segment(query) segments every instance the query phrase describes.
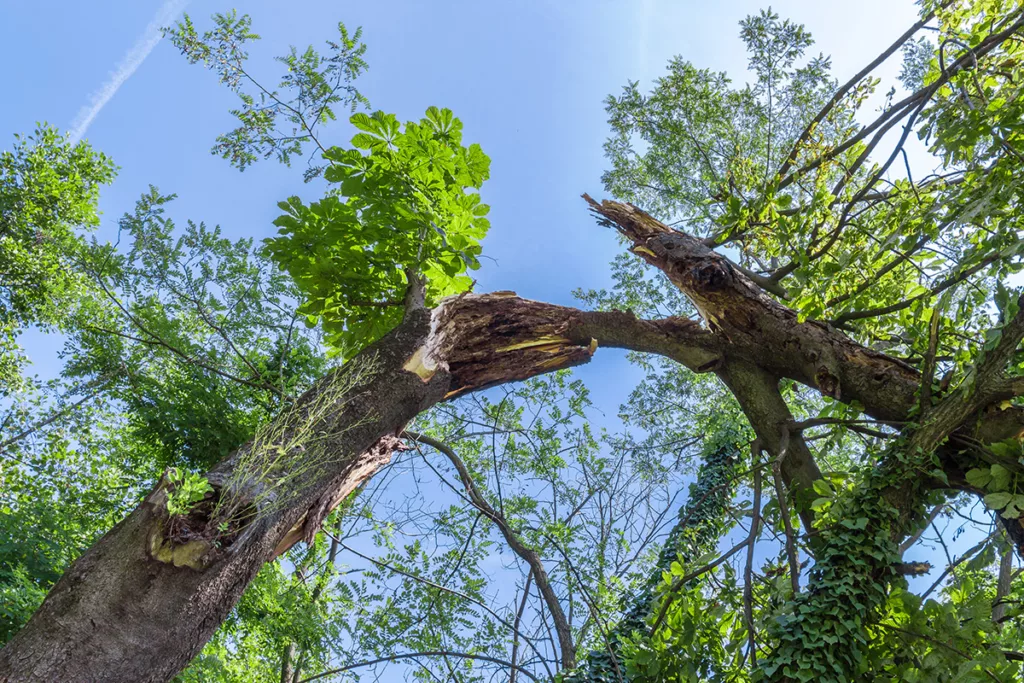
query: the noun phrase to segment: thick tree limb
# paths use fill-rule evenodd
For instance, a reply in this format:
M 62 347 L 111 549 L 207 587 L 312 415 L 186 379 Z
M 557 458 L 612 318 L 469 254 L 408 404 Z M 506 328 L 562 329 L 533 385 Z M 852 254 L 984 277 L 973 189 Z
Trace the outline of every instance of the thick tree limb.
M 799 322 L 796 312 L 765 295 L 754 283 L 730 266 L 726 260 L 693 237 L 674 230 L 632 205 L 607 200 L 599 203 L 585 196 L 595 213 L 633 242 L 632 251 L 667 275 L 695 304 L 712 332 L 723 340 L 720 349 L 725 362 L 739 358 L 777 376 L 790 378 L 845 402 L 858 401 L 869 415 L 880 420 L 905 420 L 914 404 L 921 380 L 920 372 L 905 362 L 863 346 L 829 325 L 811 320 Z M 998 441 L 1024 433 L 1024 410 L 1014 407 L 984 412 L 975 432 L 981 441 Z
M 306 534 L 328 512 L 389 460 L 398 434 L 412 418 L 435 403 L 465 393 L 587 362 L 600 344 L 665 355 L 697 371 L 714 367 L 719 360 L 718 339 L 686 319 L 643 321 L 626 312 L 591 313 L 521 299 L 510 293 L 449 297 L 431 312 L 412 304 L 402 324 L 346 364 L 323 378 L 272 424 L 273 443 L 247 444 L 207 473 L 222 500 L 228 495 L 248 509 L 244 523 L 226 540 L 199 524 L 200 537 L 182 545 L 168 535 L 165 484 L 158 485 L 140 506 L 84 554 L 66 572 L 28 624 L 0 652 L 0 681 L 164 681 L 174 676 L 206 643 L 260 568 Z M 315 438 L 319 460 L 303 445 L 306 433 Z M 253 452 L 258 446 L 276 454 L 269 467 L 264 454 Z
M 922 375 L 907 363 L 862 345 L 828 324 L 810 320 L 799 322 L 796 312 L 769 297 L 724 258 L 696 239 L 665 225 L 633 205 L 605 200 L 599 203 L 583 195 L 603 223 L 615 228 L 632 243 L 632 251 L 661 271 L 694 302 L 714 336 L 720 339 L 721 368 L 718 372 L 740 400 L 749 419 L 752 414 L 739 390 L 726 379 L 735 364 L 754 366 L 769 376 L 789 378 L 818 390 L 823 394 L 847 402 L 858 401 L 869 416 L 882 421 L 905 421 L 918 404 Z M 985 396 L 955 410 L 958 420 L 953 430 L 963 425 L 968 415 L 977 415 L 977 420 L 972 420 L 970 437 L 986 444 L 1024 435 L 1024 411 L 1020 407 L 995 405 L 998 399 L 1013 396 L 1020 382 L 994 379 L 987 386 Z M 971 491 L 962 474 L 970 466 L 953 446 L 943 445 L 940 449 L 951 485 Z M 1024 527 L 1010 519 L 1005 525 L 1020 553 L 1024 556 Z M 756 429 L 766 448 L 772 449 L 773 431 Z M 954 411 L 951 403 L 943 411 Z
M 809 507 L 814 498 L 813 482 L 823 477 L 801 433 L 789 429 L 793 416 L 778 390 L 778 378 L 755 366 L 741 361 L 733 361 L 720 369 L 717 373 L 736 398 L 757 436 L 761 446 L 775 457 L 783 482 L 793 493 L 793 497 L 805 528 L 812 529 L 813 515 Z M 784 433 L 788 437 L 783 441 Z

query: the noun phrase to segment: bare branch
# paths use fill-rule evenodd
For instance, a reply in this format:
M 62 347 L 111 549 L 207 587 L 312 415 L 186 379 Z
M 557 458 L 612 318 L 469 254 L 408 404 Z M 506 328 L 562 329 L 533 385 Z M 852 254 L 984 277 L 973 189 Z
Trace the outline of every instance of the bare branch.
M 540 680 L 528 670 L 507 661 L 485 655 L 471 654 L 453 651 L 437 650 L 398 654 L 394 654 L 329 670 L 311 677 L 303 679 L 300 683 L 306 683 L 360 668 L 382 663 L 420 657 L 452 657 L 489 662 L 515 670 L 534 681 Z
M 576 668 L 576 651 L 570 626 L 562 608 L 558 597 L 550 583 L 544 564 L 536 550 L 526 545 L 500 512 L 494 509 L 476 486 L 468 469 L 459 456 L 446 444 L 427 435 L 415 432 L 405 431 L 405 436 L 433 448 L 447 457 L 457 471 L 460 478 L 473 505 L 495 524 L 514 553 L 527 563 L 538 589 L 542 596 L 554 623 L 559 642 L 562 664 L 565 669 Z
M 753 616 L 753 559 L 755 546 L 759 533 L 761 510 L 761 472 L 759 467 L 755 467 L 753 485 L 753 501 L 751 525 L 751 531 L 749 535 L 744 577 L 744 616 L 748 633 L 748 652 L 752 667 L 757 667 L 756 644 L 756 637 Z M 752 464 L 756 466 L 760 459 L 761 453 L 760 441 L 756 439 L 751 448 Z

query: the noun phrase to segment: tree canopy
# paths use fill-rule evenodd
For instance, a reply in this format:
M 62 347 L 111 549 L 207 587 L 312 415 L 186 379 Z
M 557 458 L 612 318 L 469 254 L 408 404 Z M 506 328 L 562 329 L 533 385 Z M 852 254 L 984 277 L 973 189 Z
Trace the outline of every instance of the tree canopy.
M 610 290 L 576 290 L 578 309 L 473 289 L 490 223 L 481 195 L 491 161 L 449 109 L 432 106 L 415 122 L 373 108 L 357 86 L 368 66 L 362 32 L 341 25 L 324 50 L 291 48 L 276 86 L 250 68 L 249 51 L 259 44 L 249 16 L 215 14 L 204 31 L 188 16 L 164 33 L 188 62 L 208 68 L 239 100 L 235 128 L 215 139 L 212 150 L 242 172 L 257 163 L 307 161 L 301 175 L 319 198 L 278 197 L 277 235 L 263 241 L 227 239 L 219 227 L 173 218 L 175 196 L 151 187 L 119 221 L 117 242 L 95 240 L 100 190 L 116 176 L 111 159 L 45 125 L 0 156 L 0 638 L 0 680 L 343 681 L 384 674 L 422 681 L 942 681 L 1017 681 L 1024 675 L 1024 349 L 1022 182 L 1024 175 L 1024 7 L 1012 0 L 924 0 L 918 22 L 860 72 L 841 82 L 805 27 L 768 9 L 739 22 L 749 81 L 676 58 L 649 88 L 633 81 L 607 100 L 605 200 L 582 195 L 599 239 L 620 240 Z M 624 348 L 642 377 L 610 425 L 571 368 L 600 358 L 602 348 Z M 60 377 L 46 382 L 26 375 L 17 336 L 27 329 L 61 334 L 65 340 Z M 886 60 L 903 58 L 899 82 L 886 84 L 874 74 Z M 356 134 L 345 144 L 329 125 L 343 112 Z M 928 542 L 944 549 L 942 568 L 920 560 Z M 948 545 L 961 535 L 974 545 L 958 555 Z

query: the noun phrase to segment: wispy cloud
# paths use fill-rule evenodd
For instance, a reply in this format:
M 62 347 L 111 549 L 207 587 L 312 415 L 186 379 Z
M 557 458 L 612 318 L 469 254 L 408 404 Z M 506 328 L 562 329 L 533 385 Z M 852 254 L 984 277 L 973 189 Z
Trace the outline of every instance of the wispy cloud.
M 79 141 L 85 134 L 91 124 L 104 107 L 113 97 L 124 82 L 134 74 L 162 38 L 161 28 L 167 26 L 183 11 L 190 0 L 166 0 L 136 42 L 116 66 L 105 83 L 91 95 L 89 102 L 80 109 L 71 127 L 70 136 L 73 142 Z

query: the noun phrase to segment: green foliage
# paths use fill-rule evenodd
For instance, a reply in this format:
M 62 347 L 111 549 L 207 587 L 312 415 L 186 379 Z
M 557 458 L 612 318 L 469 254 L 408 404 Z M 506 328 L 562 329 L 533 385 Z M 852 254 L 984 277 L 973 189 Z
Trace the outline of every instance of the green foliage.
M 247 44 L 260 38 L 251 29 L 251 17 L 233 12 L 213 15 L 214 27 L 200 35 L 188 14 L 172 29 L 166 29 L 165 34 L 191 64 L 200 62 L 217 73 L 220 80 L 240 97 L 242 107 L 231 112 L 240 125 L 232 131 L 218 137 L 212 151 L 243 171 L 261 158 L 273 157 L 288 166 L 293 156 L 300 155 L 309 142 L 323 151 L 317 136 L 317 127 L 336 119 L 335 109 L 339 107 L 352 111 L 369 103 L 354 85 L 354 80 L 368 67 L 363 58 L 367 47 L 361 42 L 362 29 L 350 34 L 343 22 L 338 24 L 338 41 L 327 41 L 328 51 L 325 57 L 310 47 L 301 52 L 292 47 L 288 55 L 276 59 L 288 69 L 278 84 L 288 95 L 261 86 L 245 69 L 248 57 Z M 305 173 L 309 181 L 323 170 L 312 165 Z
M 786 220 L 772 222 L 752 200 L 763 193 L 787 145 L 828 96 L 834 82 L 829 75 L 830 60 L 817 56 L 802 66 L 794 65 L 812 42 L 807 30 L 768 11 L 741 22 L 741 36 L 746 44 L 750 69 L 758 79 L 744 88 L 733 88 L 727 74 L 700 69 L 678 57 L 670 61 L 667 74 L 657 80 L 650 95 L 642 95 L 638 83 L 630 83 L 619 97 L 608 97 L 606 104 L 612 134 L 604 148 L 612 168 L 602 176 L 606 190 L 666 219 L 670 217 L 684 221 L 689 232 L 701 236 L 717 234 L 724 226 L 744 230 L 740 216 L 748 216 L 766 230 L 770 224 L 779 239 L 797 229 Z M 825 130 L 833 135 L 849 126 L 851 111 L 844 108 Z
M 3 579 L 0 583 L 0 643 L 5 643 L 15 634 L 42 602 L 47 592 L 46 588 L 41 587 L 33 578 L 28 570 L 19 565 L 0 574 Z
M 214 491 L 208 480 L 203 476 L 172 468 L 166 474 L 168 485 L 166 505 L 168 514 L 172 516 L 189 514 L 197 503 L 201 501 Z
M 72 560 L 130 511 L 160 473 L 153 465 L 138 462 L 133 442 L 124 429 L 122 416 L 98 396 L 81 396 L 63 386 L 43 386 L 21 391 L 4 411 L 4 444 L 0 452 L 0 596 L 0 640 L 6 641 L 20 628 Z M 50 424 L 39 428 L 40 418 L 54 418 Z
M 907 592 L 895 569 L 900 556 L 896 541 L 908 519 L 921 519 L 931 493 L 919 473 L 938 464 L 935 455 L 915 453 L 898 440 L 887 460 L 890 466 L 867 469 L 841 493 L 825 482 L 816 482 L 814 489 L 832 501 L 822 507 L 812 547 L 815 559 L 807 588 L 782 608 L 768 630 L 775 646 L 751 680 L 758 681 L 816 681 L 840 683 L 882 673 L 886 680 L 947 680 L 942 674 L 957 673 L 948 680 L 974 681 L 991 680 L 995 669 L 1008 676 L 1014 668 L 992 644 L 991 603 L 978 598 L 968 610 L 961 610 L 963 599 L 940 605 L 931 600 L 923 606 L 919 597 Z M 903 640 L 909 637 L 914 647 L 925 645 L 926 657 L 912 656 Z M 970 635 L 962 628 L 971 617 L 984 626 Z M 964 640 L 962 647 L 949 644 L 949 640 Z M 900 499 L 900 510 L 893 504 L 896 494 Z M 947 632 L 947 640 L 938 639 Z
M 281 680 L 285 653 L 293 652 L 302 677 L 403 652 L 446 651 L 513 659 L 545 679 L 661 681 L 1011 681 L 1021 670 L 1005 653 L 1022 649 L 1021 582 L 998 589 L 992 565 L 1005 549 L 998 536 L 986 538 L 925 595 L 914 595 L 897 573 L 898 539 L 923 522 L 925 506 L 938 502 L 926 480 L 947 477 L 936 455 L 903 448 L 915 424 L 864 425 L 861 405 L 827 399 L 785 378 L 778 389 L 794 420 L 818 421 L 801 432 L 824 472 L 808 502 L 816 524 L 797 535 L 796 551 L 813 563 L 801 577 L 789 577 L 785 521 L 783 499 L 773 496 L 756 512 L 746 493 L 753 477 L 734 450 L 753 439 L 740 406 L 710 373 L 697 377 L 679 366 L 631 354 L 645 376 L 621 409 L 623 433 L 598 432 L 586 388 L 565 372 L 440 407 L 416 426 L 448 444 L 495 515 L 467 506 L 463 473 L 427 447 L 396 456 L 390 470 L 328 523 L 331 532 L 263 569 L 215 638 L 180 681 Z M 213 150 L 241 170 L 265 157 L 287 164 L 311 149 L 328 190 L 319 201 L 282 201 L 279 234 L 259 247 L 199 223 L 175 224 L 166 214 L 172 197 L 151 189 L 119 224 L 125 245 L 87 244 L 79 230 L 96 225 L 96 189 L 113 177 L 109 160 L 46 129 L 0 157 L 0 371 L 9 403 L 0 432 L 0 640 L 14 634 L 69 562 L 136 503 L 161 470 L 170 466 L 169 514 L 184 515 L 213 491 L 202 471 L 240 446 L 238 476 L 222 486 L 211 524 L 227 526 L 252 510 L 288 504 L 333 453 L 318 423 L 373 366 L 349 362 L 329 375 L 323 340 L 346 361 L 399 322 L 411 277 L 426 279 L 428 304 L 469 289 L 488 224 L 479 193 L 490 164 L 478 145 L 463 146 L 461 121 L 433 106 L 420 121 L 402 124 L 394 115 L 354 113 L 351 149 L 322 143 L 323 125 L 368 103 L 353 84 L 366 68 L 361 32 L 340 31 L 326 52 L 290 50 L 276 90 L 265 88 L 245 70 L 254 35 L 249 18 L 230 12 L 201 34 L 188 17 L 167 34 L 189 61 L 206 65 L 240 98 L 236 129 L 218 138 Z M 881 112 L 905 111 L 907 134 L 917 131 L 943 163 L 942 175 L 906 179 L 869 155 L 879 142 L 866 135 L 851 141 L 878 81 L 868 76 L 808 127 L 836 89 L 827 57 L 804 57 L 812 42 L 806 29 L 767 10 L 740 23 L 753 82 L 741 85 L 676 58 L 647 95 L 634 83 L 606 103 L 611 126 L 606 189 L 711 242 L 811 324 L 840 329 L 915 368 L 937 365 L 929 400 L 936 406 L 1001 339 L 1001 325 L 1015 314 L 1015 295 L 1003 281 L 1021 270 L 1022 44 L 1012 39 L 986 53 L 986 37 L 1021 15 L 1010 0 L 950 2 L 938 9 L 936 45 L 920 40 L 904 48 L 903 86 L 935 89 L 904 111 L 892 92 Z M 614 289 L 578 294 L 593 307 L 629 309 L 650 317 L 697 315 L 677 287 L 627 254 L 613 263 Z M 987 507 L 1010 519 L 1024 512 L 1019 443 L 973 444 L 960 486 L 982 493 Z M 65 373 L 54 383 L 15 382 L 19 360 L 14 336 L 34 324 L 66 333 Z M 507 548 L 511 534 L 541 560 L 585 664 L 564 673 L 533 571 Z M 495 677 L 491 663 L 440 657 L 414 662 L 416 680 L 482 681 Z M 712 567 L 739 521 L 755 517 L 749 582 L 731 561 Z M 399 471 L 409 484 L 394 492 L 383 485 Z M 999 594 L 1006 615 L 995 624 L 993 602 Z M 297 406 L 294 398 L 313 385 L 320 391 Z M 696 471 L 685 502 L 674 497 Z M 966 57 L 972 67 L 953 73 L 949 66 Z
M 870 76 L 851 86 L 826 113 L 821 108 L 837 90 L 826 58 L 803 58 L 811 37 L 801 28 L 767 11 L 740 23 L 754 81 L 744 87 L 677 58 L 646 95 L 635 82 L 606 103 L 612 134 L 605 148 L 611 167 L 604 177 L 606 190 L 713 244 L 798 313 L 798 320 L 828 321 L 862 342 L 920 368 L 935 361 L 930 397 L 933 406 L 959 382 L 971 383 L 972 369 L 999 340 L 999 325 L 1011 318 L 1014 298 L 1004 281 L 1021 269 L 1020 177 L 1022 156 L 1019 41 L 1003 39 L 989 52 L 988 36 L 1021 20 L 1019 3 L 998 1 L 926 3 L 923 11 L 937 10 L 938 33 L 905 46 L 902 82 L 909 89 L 936 87 L 903 101 L 890 92 L 875 128 L 854 139 L 862 124 L 855 117 L 880 83 Z M 905 522 L 880 492 L 898 488 L 903 516 L 922 516 L 926 499 L 921 477 L 947 478 L 934 454 L 904 454 L 884 446 L 887 429 L 866 440 L 844 422 L 859 419 L 859 407 L 813 398 L 783 382 L 782 393 L 794 416 L 839 423 L 809 438 L 816 461 L 831 470 L 815 486 L 817 525 L 807 550 L 813 560 L 808 591 L 789 601 L 787 581 L 754 589 L 769 636 L 758 657 L 763 680 L 1013 680 L 1019 666 L 1005 661 L 996 642 L 1006 637 L 991 626 L 992 584 L 940 601 L 915 602 L 892 569 L 899 555 L 891 535 Z M 660 273 L 651 276 L 631 254 L 615 261 L 616 290 L 583 295 L 592 305 L 632 309 L 646 315 L 692 315 L 695 311 Z M 967 484 L 986 493 L 985 504 L 1010 519 L 1018 516 L 1019 443 L 985 444 L 984 464 L 968 467 Z M 877 128 L 898 122 L 919 135 L 944 164 L 934 176 L 921 175 L 897 149 L 875 161 L 872 151 L 886 147 Z M 658 676 L 688 675 L 694 680 L 719 680 L 646 643 L 637 656 Z M 676 395 L 647 379 L 648 424 L 666 424 L 659 414 Z M 728 629 L 716 634 L 713 621 L 694 616 L 681 631 L 689 644 L 706 627 L 712 642 L 729 644 Z M 692 594 L 694 604 L 709 611 L 706 586 Z M 878 464 L 898 457 L 899 470 L 876 472 Z M 733 601 L 720 617 L 727 622 L 743 607 Z M 952 571 L 954 586 L 975 570 Z M 972 65 L 952 74 L 957 59 Z M 736 585 L 728 580 L 718 587 L 726 594 Z M 640 359 L 653 377 L 656 363 Z M 721 667 L 736 656 L 717 656 Z M 1007 372 L 1021 374 L 1016 359 Z
M 189 221 L 181 230 L 165 213 L 173 197 L 151 189 L 120 222 L 121 235 L 128 243 L 123 253 L 96 244 L 84 266 L 100 283 L 106 304 L 70 333 L 75 343 L 63 373 L 70 378 L 98 381 L 125 406 L 125 412 L 140 443 L 140 458 L 152 458 L 160 467 L 200 468 L 213 464 L 250 438 L 258 427 L 327 369 L 316 338 L 298 324 L 294 306 L 298 294 L 289 278 L 258 253 L 250 239 L 231 241 L 222 236 L 219 228 Z
M 624 679 L 632 681 L 707 681 L 724 657 L 722 639 L 730 629 L 718 620 L 728 619 L 726 605 L 719 602 L 712 607 L 703 597 L 701 583 L 694 581 L 680 586 L 677 582 L 693 569 L 707 563 L 709 555 L 714 556 L 718 539 L 732 527 L 726 512 L 737 487 L 739 458 L 734 446 L 726 444 L 707 454 L 698 472 L 697 480 L 690 488 L 687 504 L 680 508 L 676 524 L 671 530 L 646 582 L 635 593 L 622 619 L 608 636 L 604 648 L 590 653 L 586 666 L 560 679 L 567 683 Z M 649 620 L 666 600 L 670 600 L 663 626 L 652 633 Z
M 328 368 L 316 335 L 296 322 L 295 291 L 288 278 L 255 251 L 250 240 L 229 241 L 216 229 L 192 223 L 179 227 L 165 215 L 171 198 L 152 189 L 121 222 L 121 248 L 81 241 L 62 266 L 64 275 L 89 284 L 89 298 L 74 301 L 83 311 L 62 320 L 68 342 L 61 379 L 44 384 L 26 381 L 4 406 L 0 443 L 0 591 L 13 596 L 2 626 L 5 639 L 16 631 L 68 565 L 139 502 L 166 467 L 180 468 L 181 476 L 195 482 L 194 470 L 204 469 L 250 438 L 257 428 Z
M 1024 511 L 1024 488 L 1021 484 L 1019 474 L 1012 472 L 1005 466 L 999 463 L 995 463 L 988 467 L 967 470 L 965 477 L 969 485 L 988 492 L 983 499 L 986 506 L 995 511 L 999 511 L 1005 519 L 1018 519 Z M 1019 453 L 1020 447 L 1014 438 L 1011 444 L 1003 443 L 991 444 L 994 451 L 1011 450 Z
M 223 83 L 242 97 L 243 108 L 233 112 L 242 125 L 218 140 L 214 150 L 242 170 L 261 158 L 275 157 L 285 165 L 310 142 L 326 165 L 309 167 L 306 180 L 322 174 L 332 186 L 322 200 L 307 203 L 294 196 L 279 205 L 285 213 L 275 221 L 281 235 L 266 242 L 265 253 L 294 279 L 304 299 L 299 309 L 311 326 L 321 322 L 329 343 L 345 359 L 383 334 L 401 319 L 401 308 L 410 273 L 426 278 L 428 302 L 469 289 L 472 282 L 465 271 L 479 267 L 480 243 L 489 228 L 488 209 L 477 193 L 489 173 L 489 160 L 478 145 L 462 146 L 462 124 L 449 110 L 430 107 L 422 120 L 401 125 L 394 115 L 354 113 L 349 122 L 359 131 L 352 140 L 352 150 L 321 143 L 322 125 L 336 119 L 335 108 L 346 105 L 351 111 L 368 103 L 352 83 L 366 67 L 360 29 L 351 34 L 339 23 L 340 42 L 329 42 L 328 58 L 309 48 L 277 59 L 288 68 L 276 91 L 269 90 L 246 71 L 247 45 L 260 37 L 252 32 L 250 17 L 233 13 L 213 15 L 213 28 L 200 35 L 188 16 L 167 34 L 191 63 L 201 62 L 215 71 Z M 289 130 L 281 130 L 281 120 L 292 125 Z
M 395 117 L 381 112 L 354 115 L 350 121 L 361 131 L 352 140 L 355 149 L 328 148 L 323 157 L 330 163 L 324 178 L 337 185 L 322 199 L 307 205 L 296 196 L 279 205 L 285 213 L 275 221 L 281 235 L 266 242 L 266 253 L 293 278 L 306 300 L 299 309 L 311 324 L 320 320 L 331 344 L 346 358 L 383 334 L 402 318 L 402 302 L 410 271 L 427 277 L 427 300 L 431 305 L 441 297 L 468 290 L 472 281 L 464 272 L 479 267 L 480 242 L 489 228 L 488 207 L 476 192 L 489 175 L 489 160 L 478 145 L 462 146 L 462 124 L 448 109 L 429 108 L 421 122 L 401 125 Z
M 925 600 L 899 587 L 893 587 L 884 609 L 884 618 L 872 632 L 872 658 L 874 670 L 885 672 L 878 678 L 886 683 L 896 683 L 904 681 L 945 683 L 955 681 L 1012 681 L 1018 679 L 1019 667 L 1006 659 L 998 641 L 1018 642 L 1019 632 L 1017 628 L 1004 628 L 1002 634 L 992 621 L 992 602 L 995 591 L 991 574 L 980 567 L 984 563 L 972 562 L 970 567 L 958 573 L 945 591 L 945 601 Z M 987 563 L 991 562 L 992 554 L 988 553 Z
M 83 234 L 99 225 L 97 205 L 100 187 L 111 182 L 114 176 L 114 163 L 84 142 L 73 144 L 55 129 L 44 125 L 27 137 L 16 135 L 14 148 L 0 152 L 0 393 L 6 394 L 18 386 L 20 368 L 24 360 L 15 340 L 17 333 L 27 326 L 61 327 L 82 304 L 89 287 L 88 279 L 75 265 L 85 247 Z
M 330 419 L 347 405 L 358 398 L 367 378 L 375 372 L 375 358 L 360 357 L 331 372 L 300 400 L 258 429 L 249 443 L 239 451 L 230 477 L 225 481 L 209 522 L 212 527 L 219 529 L 242 523 L 253 524 L 261 517 L 290 506 L 304 491 L 303 484 L 322 476 L 325 468 L 336 462 L 338 438 L 343 438 L 346 430 L 324 429 Z M 357 429 L 362 423 L 354 421 L 347 429 Z M 255 508 L 257 518 L 250 516 Z
M 301 651 L 302 677 L 313 676 L 325 669 L 324 662 L 328 660 L 331 642 L 341 636 L 343 624 L 354 606 L 344 592 L 333 590 L 334 572 L 329 570 L 313 581 L 307 581 L 305 573 L 326 562 L 330 550 L 321 538 L 311 547 L 292 551 L 287 555 L 290 565 L 300 568 L 298 572 L 286 570 L 282 563 L 271 563 L 264 566 L 245 592 L 235 610 L 210 642 L 183 673 L 175 679 L 178 683 L 244 683 L 250 681 L 281 680 L 280 656 L 289 643 L 295 644 L 297 653 Z
M 870 477 L 862 483 L 854 499 L 848 502 L 841 519 L 820 529 L 821 540 L 808 591 L 797 596 L 783 614 L 779 615 L 770 634 L 778 644 L 771 657 L 762 664 L 761 676 L 754 680 L 777 681 L 815 681 L 842 683 L 867 673 L 870 669 L 864 653 L 868 646 L 865 630 L 866 623 L 873 610 L 885 602 L 887 584 L 894 576 L 893 564 L 899 556 L 892 535 L 895 509 L 877 493 L 889 483 Z

